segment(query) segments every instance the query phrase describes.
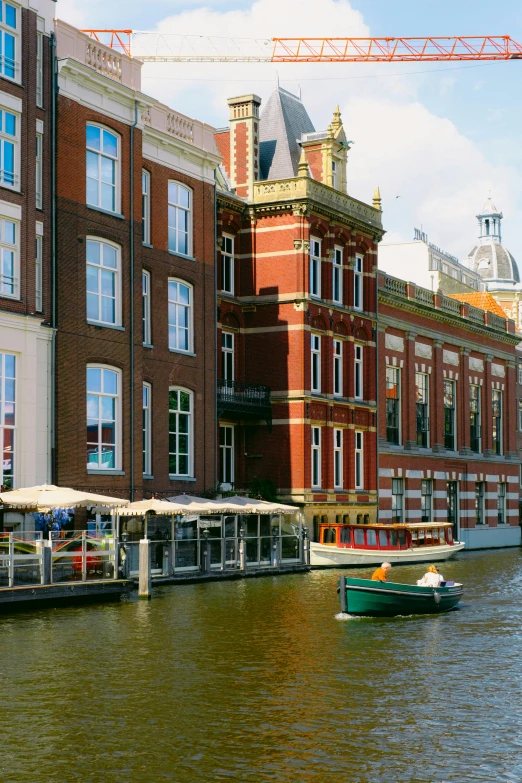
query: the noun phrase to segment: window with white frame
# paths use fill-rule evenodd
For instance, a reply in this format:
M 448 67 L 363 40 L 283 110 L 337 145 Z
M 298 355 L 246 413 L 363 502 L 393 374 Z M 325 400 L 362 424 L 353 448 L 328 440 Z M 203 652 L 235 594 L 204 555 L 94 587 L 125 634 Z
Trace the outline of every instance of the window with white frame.
M 333 429 L 334 437 L 334 488 L 339 489 L 343 488 L 343 433 L 342 429 Z
M 87 364 L 87 469 L 115 470 L 120 468 L 121 440 L 121 372 L 114 368 Z
M 449 450 L 457 450 L 456 440 L 456 382 L 452 380 L 444 380 L 444 418 L 445 448 Z
M 226 490 L 231 489 L 234 483 L 234 425 L 220 425 L 219 431 L 220 441 L 220 478 L 221 488 Z
M 338 187 L 338 165 L 336 161 L 332 159 L 332 187 L 335 189 L 339 188 Z
M 321 241 L 311 237 L 310 242 L 310 295 L 319 298 L 321 295 Z
M 333 340 L 333 367 L 334 375 L 333 380 L 334 396 L 343 397 L 343 371 L 342 367 L 343 351 L 343 345 L 341 340 Z
M 321 393 L 321 339 L 319 335 L 311 334 L 311 391 L 317 393 Z
M 143 339 L 143 345 L 149 346 L 152 345 L 151 322 L 151 274 L 146 270 L 142 270 L 142 317 Z
M 518 419 L 519 429 L 522 433 L 522 399 L 518 399 Z
M 179 388 L 170 388 L 169 393 L 169 473 L 171 477 L 181 477 L 192 476 L 193 468 L 193 393 L 187 389 Z
M 312 426 L 311 429 L 311 463 L 312 461 L 311 469 L 311 483 L 313 488 L 317 488 L 321 486 L 321 427 Z
M 19 69 L 19 34 L 21 22 L 20 19 L 20 10 L 12 4 L 5 2 L 0 2 L 0 74 L 10 79 L 18 79 Z
M 173 181 L 169 181 L 168 186 L 168 248 L 171 252 L 184 255 L 191 255 L 192 251 L 191 224 L 192 194 L 190 190 L 179 182 Z
M 497 504 L 497 518 L 498 524 L 506 524 L 506 483 L 498 483 Z
M 522 384 L 522 362 L 519 362 L 518 367 L 518 382 L 521 386 Z
M 20 119 L 18 115 L 7 109 L 0 107 L 0 184 L 6 187 L 14 188 L 18 188 L 19 184 L 19 162 L 20 130 Z
M 234 333 L 222 331 L 222 380 L 233 382 L 234 380 Z
M 37 43 L 36 72 L 37 81 L 36 82 L 36 103 L 38 107 L 43 107 L 43 37 L 43 33 L 37 31 Z
M 147 170 L 142 170 L 142 243 L 147 245 L 151 243 L 150 226 L 150 174 Z
M 363 347 L 359 345 L 355 345 L 354 350 L 354 395 L 355 399 L 363 399 Z
M 0 483 L 7 489 L 12 489 L 14 485 L 15 467 L 16 406 L 16 356 L 8 353 L 0 353 L 0 442 L 2 450 L 2 459 L 0 463 Z
M 169 339 L 169 349 L 172 351 L 187 352 L 192 352 L 193 348 L 193 330 L 192 326 L 193 322 L 192 300 L 193 296 L 193 290 L 192 286 L 182 281 L 173 279 L 169 279 L 168 286 L 168 317 Z
M 391 523 L 404 523 L 404 480 L 401 478 L 392 478 L 392 493 L 391 497 L 392 501 L 392 512 Z
M 475 482 L 475 525 L 482 525 L 485 523 L 484 514 L 484 500 L 485 496 L 484 487 L 484 481 Z
M 42 152 L 43 136 L 41 133 L 36 133 L 36 172 L 35 170 L 36 178 L 36 206 L 38 209 L 42 209 L 43 203 L 43 156 Z
M 386 366 L 386 438 L 387 442 L 395 445 L 400 445 L 400 426 L 401 422 L 400 417 L 400 369 L 393 366 Z
M 121 325 L 121 287 L 120 260 L 121 250 L 119 246 L 104 240 L 93 238 L 87 238 L 86 247 L 87 320 L 104 325 Z
M 473 452 L 481 452 L 481 387 L 478 385 L 470 385 L 469 390 L 470 429 L 470 447 Z
M 503 438 L 502 427 L 503 417 L 502 396 L 502 392 L 494 389 L 492 392 L 492 444 L 494 454 L 501 455 L 503 450 Z
M 361 310 L 363 309 L 363 257 L 356 254 L 354 266 L 354 298 L 353 303 L 354 309 Z
M 343 251 L 342 247 L 335 246 L 334 251 L 332 267 L 332 300 L 338 304 L 342 304 L 343 300 Z
M 234 294 L 234 238 L 231 236 L 223 235 L 223 240 L 221 256 L 222 262 L 222 291 L 227 293 Z
M 421 479 L 421 522 L 432 522 L 433 509 L 432 508 L 433 482 L 431 479 Z
M 363 438 L 363 431 L 355 431 L 355 488 L 360 489 L 364 487 L 364 461 Z
M 143 419 L 142 423 L 143 433 L 143 445 L 142 443 L 143 453 L 142 468 L 144 477 L 152 475 L 152 429 L 151 406 L 151 384 L 143 382 L 143 400 L 142 404 L 143 410 Z
M 35 307 L 37 312 L 41 312 L 43 309 L 43 238 L 41 234 L 36 234 L 35 241 Z
M 111 212 L 118 212 L 119 208 L 120 154 L 120 140 L 117 134 L 99 125 L 87 124 L 86 129 L 86 169 L 87 173 L 86 186 L 86 201 L 88 205 Z
M 20 242 L 19 231 L 19 223 L 15 221 L 4 218 L 0 218 L 0 296 L 19 297 L 19 246 Z

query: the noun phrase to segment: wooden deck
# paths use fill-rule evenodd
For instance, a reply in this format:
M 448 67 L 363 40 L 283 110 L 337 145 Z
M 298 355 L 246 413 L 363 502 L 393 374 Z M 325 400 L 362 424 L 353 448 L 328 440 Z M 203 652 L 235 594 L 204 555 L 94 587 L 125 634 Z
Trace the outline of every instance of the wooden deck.
M 48 585 L 35 585 L 0 588 L 0 612 L 15 608 L 27 608 L 31 606 L 48 605 L 55 605 L 65 603 L 77 603 L 93 601 L 118 600 L 122 595 L 133 591 L 133 582 L 129 580 L 112 580 L 96 580 L 84 582 L 76 582 L 56 583 Z

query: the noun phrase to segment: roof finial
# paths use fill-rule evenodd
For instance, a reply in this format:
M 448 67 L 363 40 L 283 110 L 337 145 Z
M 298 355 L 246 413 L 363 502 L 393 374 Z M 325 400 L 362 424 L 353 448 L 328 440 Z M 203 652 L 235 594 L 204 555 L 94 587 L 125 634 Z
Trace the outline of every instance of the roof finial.
M 333 115 L 333 119 L 331 125 L 334 130 L 338 130 L 342 125 L 341 115 L 340 110 L 338 104 L 335 108 Z
M 301 153 L 298 166 L 298 177 L 309 177 L 309 168 L 305 151 L 303 147 L 301 149 Z
M 373 196 L 373 207 L 378 210 L 382 212 L 382 201 L 379 187 L 377 186 L 375 189 Z

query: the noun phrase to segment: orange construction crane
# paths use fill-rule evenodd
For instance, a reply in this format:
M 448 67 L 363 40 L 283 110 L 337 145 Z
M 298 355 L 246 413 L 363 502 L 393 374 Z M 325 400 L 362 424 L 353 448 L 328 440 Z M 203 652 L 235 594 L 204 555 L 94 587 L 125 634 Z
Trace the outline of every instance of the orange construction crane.
M 145 62 L 270 62 L 275 63 L 296 62 L 340 62 L 345 63 L 368 62 L 409 62 L 494 61 L 522 59 L 522 45 L 516 42 L 509 36 L 481 36 L 349 38 L 340 37 L 324 38 L 220 39 L 201 36 L 186 36 L 127 30 L 92 30 L 82 30 L 99 42 Z M 132 43 L 133 38 L 141 43 L 152 41 L 154 52 L 133 51 Z M 257 54 L 241 52 L 238 43 L 253 42 L 261 49 Z M 199 52 L 202 40 L 212 43 L 213 52 Z M 176 52 L 168 41 L 176 38 Z M 166 51 L 160 53 L 161 43 L 165 46 Z

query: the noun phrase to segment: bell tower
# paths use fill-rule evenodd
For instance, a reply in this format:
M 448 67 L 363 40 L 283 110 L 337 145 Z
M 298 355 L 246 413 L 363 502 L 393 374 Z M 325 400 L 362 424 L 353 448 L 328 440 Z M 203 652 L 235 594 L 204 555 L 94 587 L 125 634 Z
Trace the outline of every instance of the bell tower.
M 479 224 L 479 244 L 485 244 L 492 241 L 502 243 L 501 232 L 501 221 L 504 215 L 497 209 L 489 196 L 481 212 L 477 217 Z

